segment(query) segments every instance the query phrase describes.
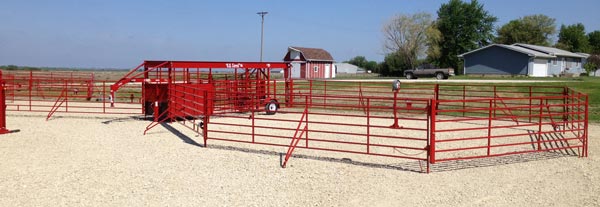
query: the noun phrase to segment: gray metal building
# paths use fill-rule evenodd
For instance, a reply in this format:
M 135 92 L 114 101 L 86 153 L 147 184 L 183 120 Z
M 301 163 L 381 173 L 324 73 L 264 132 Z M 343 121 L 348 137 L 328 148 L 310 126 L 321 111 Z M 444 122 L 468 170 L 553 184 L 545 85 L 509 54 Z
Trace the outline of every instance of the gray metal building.
M 485 74 L 508 75 L 525 75 L 537 77 L 541 77 L 554 76 L 567 73 L 578 75 L 584 71 L 583 66 L 586 56 L 562 50 L 556 48 L 517 43 L 512 45 L 494 44 L 484 47 L 459 55 L 464 61 L 464 74 Z

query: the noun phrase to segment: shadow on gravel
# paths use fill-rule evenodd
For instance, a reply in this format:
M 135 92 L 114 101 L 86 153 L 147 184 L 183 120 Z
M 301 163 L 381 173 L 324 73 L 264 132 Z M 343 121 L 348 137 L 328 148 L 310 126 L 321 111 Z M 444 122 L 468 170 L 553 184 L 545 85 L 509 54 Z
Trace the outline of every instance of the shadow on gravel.
M 489 167 L 521 163 L 525 163 L 527 162 L 554 159 L 565 157 L 577 157 L 576 155 L 572 155 L 566 154 L 559 152 L 534 152 L 536 153 L 519 154 L 503 156 L 468 160 L 449 161 L 437 163 L 431 166 L 431 171 L 433 172 L 452 171 L 457 170 L 461 170 L 473 168 Z
M 168 124 L 169 123 L 162 122 L 161 125 L 162 126 L 170 132 L 177 136 L 179 138 L 184 142 L 188 144 L 200 147 L 204 147 L 204 145 L 197 143 L 197 142 L 186 135 L 182 133 Z
M 437 172 L 461 170 L 475 168 L 488 167 L 537 161 L 561 158 L 564 157 L 578 157 L 576 155 L 559 152 L 540 152 L 536 153 L 520 154 L 496 157 L 467 160 L 463 160 L 440 162 L 430 166 L 430 172 Z M 402 171 L 422 173 L 426 172 L 427 163 L 423 161 L 411 161 L 392 164 L 382 164 L 358 161 L 354 161 L 348 158 L 338 158 L 299 154 L 295 154 L 291 156 L 296 159 L 305 159 L 330 162 L 341 163 L 358 166 L 373 168 L 396 170 Z M 278 156 L 280 157 L 280 165 L 285 154 L 276 151 L 264 150 L 258 150 L 240 147 L 210 144 L 207 148 L 214 149 L 242 152 L 256 154 Z M 166 123 L 160 124 L 170 132 L 174 134 L 185 143 L 199 147 L 206 147 L 198 142 L 174 128 Z
M 130 117 L 126 117 L 116 118 L 101 122 L 101 123 L 105 124 L 109 124 L 115 122 L 124 122 L 134 120 L 145 120 L 149 119 L 143 116 L 128 116 Z

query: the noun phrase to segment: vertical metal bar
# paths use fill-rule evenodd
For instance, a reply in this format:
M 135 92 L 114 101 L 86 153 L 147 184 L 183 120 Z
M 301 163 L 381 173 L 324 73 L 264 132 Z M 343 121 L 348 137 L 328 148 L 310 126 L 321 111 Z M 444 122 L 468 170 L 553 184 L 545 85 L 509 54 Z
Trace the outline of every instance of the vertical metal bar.
M 367 154 L 370 154 L 370 100 L 371 99 L 367 98 L 367 106 L 366 110 L 367 114 L 367 134 Z
M 273 90 L 273 96 L 276 100 L 277 98 L 277 80 L 273 80 L 273 88 L 272 86 Z
M 462 104 L 462 109 L 463 109 L 462 113 L 463 117 L 465 116 L 466 100 L 466 85 L 463 85 L 463 89 L 462 93 L 463 91 L 462 98 L 463 98 L 462 101 L 463 99 Z
M 324 99 L 323 104 L 324 102 L 324 108 L 328 107 L 327 106 L 327 81 L 325 81 L 327 80 L 323 81 L 324 85 Z
M 434 89 L 434 99 L 436 102 L 436 103 L 432 105 L 435 107 L 436 111 L 437 114 L 438 105 L 437 100 L 439 100 L 439 84 L 435 84 Z
M 102 84 L 102 97 L 103 109 L 103 113 L 106 113 L 106 103 L 105 99 L 106 95 L 106 87 L 105 85 L 106 81 L 103 81 Z M 142 112 L 144 112 L 143 109 Z
M 427 173 L 431 173 L 430 172 L 431 154 L 430 141 L 431 136 L 430 135 L 431 118 L 430 113 L 431 107 L 432 109 L 431 102 L 432 102 L 431 99 L 427 102 L 427 108 L 426 108 L 428 112 L 427 123 L 426 135 L 427 139 L 427 147 L 426 145 L 427 153 Z
M 497 117 L 497 112 L 496 108 L 498 107 L 497 104 L 497 98 L 498 98 L 497 94 L 497 90 L 495 84 L 493 87 L 493 101 L 494 99 L 493 106 L 493 116 L 494 118 Z
M 64 81 L 65 87 L 64 85 L 65 90 L 64 88 L 65 94 L 65 112 L 68 112 L 68 99 L 69 95 L 68 80 L 66 80 Z
M 490 156 L 491 152 L 491 138 L 492 120 L 492 101 L 490 98 L 489 103 L 488 116 L 488 120 L 487 143 L 487 156 Z
M 310 98 L 310 102 L 312 105 L 312 100 L 313 86 L 313 80 L 309 80 L 309 90 Z
M 141 113 L 145 115 L 143 116 L 146 116 L 145 111 L 146 103 L 146 99 L 145 92 L 146 94 L 145 87 L 146 83 L 144 80 L 141 85 L 141 96 L 139 100 L 140 100 L 141 106 Z M 105 81 L 103 81 L 103 96 L 105 92 Z M 103 107 L 104 109 L 104 106 Z
M 29 111 L 33 110 L 32 109 L 32 97 L 33 81 L 33 75 L 31 70 L 29 73 Z
M 574 90 L 573 93 L 571 96 L 571 103 L 573 103 L 577 102 L 577 107 L 580 107 L 581 100 L 579 99 L 576 100 Z M 574 127 L 575 120 L 575 116 L 574 114 L 570 114 L 571 126 L 572 130 Z M 575 112 L 575 105 L 571 105 L 570 108 L 570 112 Z
M 436 128 L 436 116 L 437 110 L 436 112 L 437 104 L 437 99 L 433 99 L 435 100 L 431 100 L 431 107 L 429 117 L 430 115 L 430 135 L 429 139 L 430 141 L 429 145 L 430 161 L 431 164 L 435 164 L 435 154 Z
M 562 134 L 565 134 L 566 132 L 566 128 L 568 121 L 568 113 L 569 109 L 568 106 L 569 102 L 568 91 L 568 87 L 565 86 L 563 89 L 563 112 L 562 110 L 563 116 L 563 120 L 562 118 L 563 125 Z
M 0 134 L 8 133 L 8 131 L 6 128 L 6 108 L 5 89 L 4 85 L 5 86 L 2 74 L 2 72 L 0 69 Z
M 251 110 L 252 126 L 252 143 L 255 143 L 255 107 L 252 107 Z M 252 106 L 256 106 L 256 101 L 255 96 L 252 96 Z
M 204 114 L 203 129 L 204 147 L 207 147 L 208 131 L 209 123 L 210 119 L 209 108 L 209 101 L 208 90 L 205 90 L 203 96 L 204 94 Z
M 542 123 L 543 105 L 543 98 L 540 98 L 539 105 L 538 124 L 539 125 L 538 128 L 537 145 L 537 149 L 538 151 L 541 150 L 542 128 Z
M 309 131 L 308 129 L 309 123 L 308 114 L 308 99 L 305 98 L 305 121 L 306 119 L 305 126 L 305 130 L 306 128 L 305 135 L 305 145 L 307 149 L 309 148 L 308 141 L 309 137 L 308 136 Z M 300 140 L 300 137 L 299 138 Z
M 529 108 L 528 106 L 529 110 L 529 123 L 533 122 L 532 121 L 532 108 L 533 110 L 532 101 L 532 86 L 529 86 Z
M 585 106 L 584 113 L 584 141 L 583 146 L 584 144 L 583 153 L 584 157 L 588 157 L 588 143 L 589 139 L 588 138 L 589 132 L 588 128 L 589 126 L 588 121 L 589 123 L 589 95 L 585 95 L 585 103 L 584 108 Z
M 393 102 L 393 117 L 394 121 L 392 125 L 389 127 L 394 128 L 399 128 L 398 120 L 397 115 L 397 96 L 398 90 L 396 90 L 394 91 Z

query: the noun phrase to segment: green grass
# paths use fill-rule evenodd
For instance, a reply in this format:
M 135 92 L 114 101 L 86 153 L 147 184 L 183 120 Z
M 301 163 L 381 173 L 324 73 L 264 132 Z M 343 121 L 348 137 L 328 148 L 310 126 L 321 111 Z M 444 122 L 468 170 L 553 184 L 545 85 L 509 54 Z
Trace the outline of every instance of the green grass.
M 589 118 L 590 122 L 600 123 L 600 77 L 549 77 L 545 78 L 529 77 L 519 76 L 521 77 L 483 77 L 461 76 L 455 76 L 450 79 L 457 80 L 538 80 L 559 81 L 561 82 L 539 82 L 499 83 L 469 83 L 469 85 L 481 84 L 481 86 L 471 86 L 470 90 L 490 91 L 493 86 L 515 86 L 514 91 L 527 92 L 529 87 L 517 87 L 520 86 L 551 86 L 562 87 L 566 86 L 576 91 L 588 94 L 589 100 Z M 338 83 L 328 83 L 327 89 L 355 87 L 357 83 L 336 82 Z M 442 86 L 447 90 L 462 90 L 462 83 L 451 82 L 445 83 L 441 82 L 446 86 Z M 557 89 L 553 89 L 535 88 L 535 92 L 542 92 L 557 91 Z M 408 88 L 415 87 L 419 87 L 418 84 L 433 84 L 431 83 L 411 83 L 403 86 Z M 320 84 L 314 84 L 313 89 L 318 91 L 323 90 L 323 86 Z M 308 83 L 304 83 L 303 85 L 296 85 L 297 89 L 308 89 Z M 370 84 L 387 85 L 391 83 L 367 83 Z M 503 97 L 511 96 L 506 93 L 501 93 Z M 403 77 L 385 77 L 390 79 Z M 501 90 L 513 90 L 513 89 L 502 88 Z

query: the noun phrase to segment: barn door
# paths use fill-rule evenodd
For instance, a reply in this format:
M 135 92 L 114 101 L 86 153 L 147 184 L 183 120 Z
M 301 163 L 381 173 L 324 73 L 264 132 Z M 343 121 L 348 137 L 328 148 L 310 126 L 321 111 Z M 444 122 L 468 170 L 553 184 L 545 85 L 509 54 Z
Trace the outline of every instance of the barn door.
M 301 67 L 300 72 L 300 78 L 305 79 L 306 77 L 306 67 Z

